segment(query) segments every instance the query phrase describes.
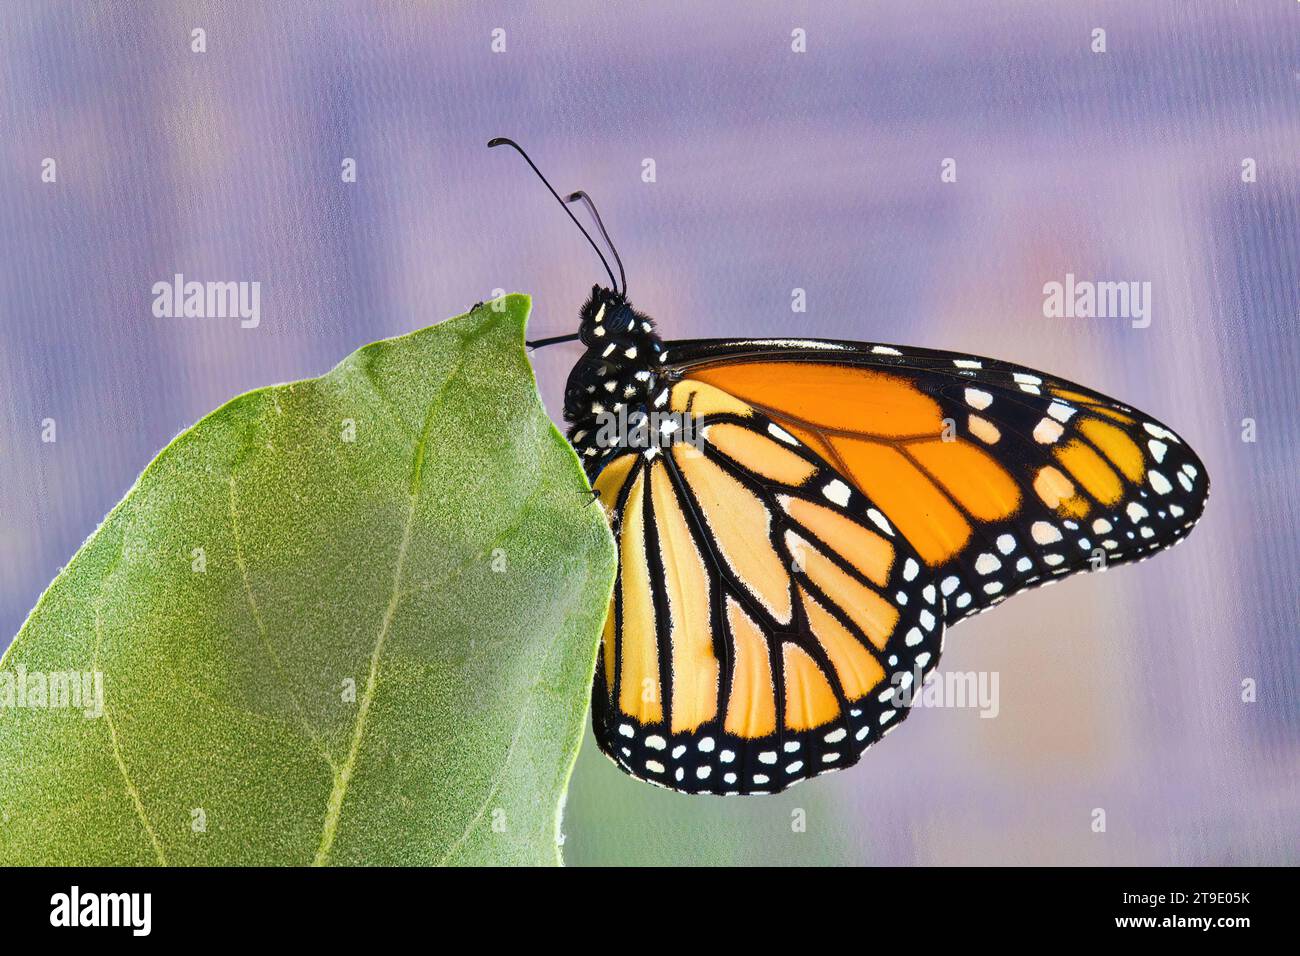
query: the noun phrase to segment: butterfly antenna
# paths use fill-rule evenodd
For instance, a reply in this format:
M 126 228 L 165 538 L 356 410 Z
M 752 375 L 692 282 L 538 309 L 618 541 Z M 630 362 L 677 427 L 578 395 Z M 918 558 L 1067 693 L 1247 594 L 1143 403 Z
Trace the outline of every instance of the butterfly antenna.
M 578 190 L 566 197 L 566 202 L 571 203 L 578 201 L 583 202 L 594 219 L 602 236 L 615 259 L 619 272 L 620 280 L 622 287 L 620 294 L 626 297 L 627 285 L 623 264 L 615 246 L 612 242 L 595 205 L 589 194 L 582 190 Z
M 563 200 L 527 154 L 516 142 L 508 138 L 497 137 L 490 140 L 487 144 L 489 148 L 504 145 L 510 146 L 522 156 L 534 172 L 560 204 L 570 218 L 580 230 L 600 259 L 611 281 L 611 286 L 616 286 L 613 272 L 603 254 L 591 236 L 569 209 L 567 204 Z

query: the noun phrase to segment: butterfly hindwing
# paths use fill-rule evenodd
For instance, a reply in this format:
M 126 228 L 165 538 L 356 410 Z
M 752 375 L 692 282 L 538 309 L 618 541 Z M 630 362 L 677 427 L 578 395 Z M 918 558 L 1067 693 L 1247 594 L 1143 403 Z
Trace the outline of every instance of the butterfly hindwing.
M 666 405 L 690 427 L 668 448 L 628 449 L 609 458 L 594 483 L 618 535 L 620 568 L 592 691 L 596 739 L 606 754 L 632 775 L 679 791 L 718 793 L 775 793 L 800 780 L 856 763 L 864 749 L 907 716 L 907 708 L 894 706 L 937 662 L 942 646 L 943 615 L 936 575 L 876 506 L 811 448 L 748 404 L 707 384 L 687 379 L 673 385 Z
M 1180 540 L 1199 518 L 1209 489 L 1201 461 L 1175 433 L 1147 415 L 1081 386 L 1005 362 L 943 352 L 856 343 L 822 342 L 669 342 L 664 356 L 668 366 L 751 404 L 820 455 L 878 507 L 916 550 L 938 581 L 949 624 L 1003 600 L 1012 593 L 1082 570 L 1096 570 L 1147 556 Z

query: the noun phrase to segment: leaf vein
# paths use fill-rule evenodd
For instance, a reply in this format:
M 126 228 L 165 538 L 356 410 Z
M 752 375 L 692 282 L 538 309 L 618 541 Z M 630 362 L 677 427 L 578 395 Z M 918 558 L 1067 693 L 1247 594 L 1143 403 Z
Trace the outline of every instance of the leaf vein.
M 111 708 L 105 703 L 103 710 L 109 733 L 112 754 L 136 813 L 148 835 L 159 865 L 168 866 L 168 861 L 155 832 L 148 818 L 139 792 L 128 772 L 122 753 L 115 723 L 112 717 Z M 95 642 L 92 671 L 97 671 L 99 666 L 99 654 L 102 631 L 100 608 L 97 603 L 94 608 Z
M 236 502 L 236 478 L 232 473 L 229 477 L 229 505 L 232 534 L 235 550 L 235 560 L 240 573 L 247 603 L 256 625 L 260 642 L 270 658 L 306 733 L 315 745 L 325 761 L 334 772 L 338 771 L 337 763 L 321 738 L 309 721 L 306 711 L 299 699 L 279 657 L 271 642 L 253 592 L 243 553 Z

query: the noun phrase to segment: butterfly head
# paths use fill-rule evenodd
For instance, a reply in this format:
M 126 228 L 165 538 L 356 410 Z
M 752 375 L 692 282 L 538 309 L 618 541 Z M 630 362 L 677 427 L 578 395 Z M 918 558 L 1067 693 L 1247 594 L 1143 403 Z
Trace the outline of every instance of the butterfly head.
M 633 309 L 623 293 L 597 285 L 593 285 L 591 296 L 580 311 L 579 337 L 586 347 L 604 349 L 612 342 L 636 339 L 655 338 L 653 320 Z

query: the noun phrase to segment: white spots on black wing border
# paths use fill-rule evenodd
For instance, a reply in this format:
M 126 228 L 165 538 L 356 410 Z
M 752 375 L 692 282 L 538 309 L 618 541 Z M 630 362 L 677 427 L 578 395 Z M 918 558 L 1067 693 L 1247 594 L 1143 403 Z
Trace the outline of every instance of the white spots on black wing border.
M 660 787 L 686 793 L 728 796 L 776 794 L 812 777 L 856 764 L 868 748 L 899 726 L 909 711 L 895 703 L 898 689 L 914 683 L 914 667 L 920 667 L 925 679 L 933 674 L 943 648 L 943 627 L 936 622 L 927 634 L 904 617 L 881 655 L 888 662 L 885 679 L 860 699 L 852 701 L 836 720 L 815 728 L 798 731 L 786 729 L 763 738 L 745 739 L 724 731 L 717 719 L 692 732 L 673 734 L 662 724 L 643 727 L 617 713 L 608 715 L 617 729 L 613 735 L 597 730 L 597 738 L 603 752 L 631 776 Z
M 1064 517 L 1037 500 L 1029 483 L 1022 488 L 1030 506 L 1003 522 L 980 523 L 959 555 L 944 566 L 941 585 L 948 626 L 983 611 L 1024 590 L 1053 583 L 1068 574 L 1142 560 L 1181 541 L 1195 524 L 1208 491 L 1201 467 L 1178 435 L 1129 406 L 1098 395 L 1110 407 L 1135 419 L 1136 424 L 1125 428 L 1146 457 L 1140 481 L 1124 479 L 1124 495 L 1109 508 L 1093 500 L 1089 514 L 1078 522 Z M 1012 417 L 1024 423 L 1010 432 L 1042 454 L 1042 465 L 1057 465 L 1051 446 L 1075 437 L 1081 414 L 1106 423 L 1107 417 L 1083 403 L 1056 396 L 1052 389 L 1088 394 L 1088 389 L 1003 362 L 921 350 L 896 363 L 948 378 L 940 387 L 947 402 L 960 405 L 990 419 L 1004 437 Z M 972 426 L 972 435 L 987 445 L 994 432 L 984 436 Z M 1000 412 L 1004 402 L 1013 402 L 1015 411 Z
M 822 487 L 822 493 L 826 499 L 839 506 L 846 507 L 850 500 L 851 491 L 848 485 L 837 477 L 826 482 Z
M 1056 443 L 1064 433 L 1064 426 L 1054 418 L 1046 416 L 1039 420 L 1032 433 L 1033 438 L 1038 444 L 1048 445 Z
M 1047 409 L 1047 415 L 1058 422 L 1064 424 L 1069 422 L 1072 417 L 1076 414 L 1077 408 L 1069 403 L 1055 398 L 1049 405 Z
M 767 429 L 769 434 L 786 444 L 795 447 L 799 447 L 800 443 L 795 437 L 791 435 L 774 422 L 769 422 Z
M 1125 495 L 1109 508 L 1096 502 L 1087 516 L 1077 520 L 1058 516 L 1034 519 L 1027 528 L 1012 521 L 983 526 L 966 550 L 962 569 L 944 573 L 940 586 L 948 608 L 947 625 L 988 609 L 1014 594 L 1051 583 L 1077 571 L 1103 571 L 1118 564 L 1141 561 L 1182 541 L 1200 517 L 1188 517 L 1207 495 L 1201 469 L 1191 461 L 1184 461 L 1186 447 L 1175 438 L 1158 448 L 1169 467 L 1145 469 L 1145 486 L 1125 483 Z M 1058 407 L 1052 418 L 1068 420 L 1078 409 Z M 1148 433 L 1172 436 L 1164 427 L 1144 422 Z

